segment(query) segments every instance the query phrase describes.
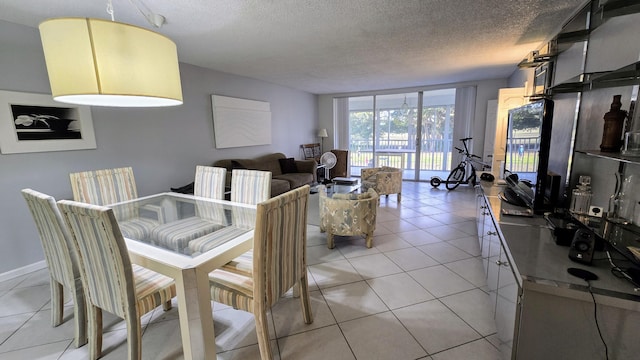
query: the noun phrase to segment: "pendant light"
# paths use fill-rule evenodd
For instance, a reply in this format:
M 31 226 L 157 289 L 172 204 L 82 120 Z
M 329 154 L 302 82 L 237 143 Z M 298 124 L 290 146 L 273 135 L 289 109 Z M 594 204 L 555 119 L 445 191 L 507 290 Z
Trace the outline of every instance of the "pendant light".
M 404 101 L 402 105 L 400 110 L 401 114 L 405 116 L 409 114 L 410 111 L 409 106 L 406 100 L 406 95 L 405 93 L 404 100 Z
M 111 15 L 112 21 L 89 18 L 56 18 L 43 21 L 39 27 L 53 99 L 60 102 L 83 105 L 122 107 L 154 107 L 179 105 L 183 103 L 176 45 L 169 38 L 144 28 L 114 21 L 111 4 L 109 0 L 107 10 Z

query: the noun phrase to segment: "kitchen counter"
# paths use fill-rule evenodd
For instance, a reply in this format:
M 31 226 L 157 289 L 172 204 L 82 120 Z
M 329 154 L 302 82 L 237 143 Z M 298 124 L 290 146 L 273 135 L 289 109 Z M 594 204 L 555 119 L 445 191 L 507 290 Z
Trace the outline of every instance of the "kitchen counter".
M 613 274 L 605 251 L 595 251 L 592 265 L 581 264 L 568 259 L 569 247 L 556 244 L 551 227 L 541 214 L 528 217 L 504 215 L 502 210 L 514 208 L 497 197 L 504 187 L 482 181 L 479 206 L 487 208 L 479 209 L 479 238 L 482 248 L 488 240 L 490 249 L 486 256 L 488 289 L 490 298 L 496 301 L 495 315 L 499 345 L 504 357 L 508 359 L 605 359 L 605 347 L 600 337 L 601 332 L 610 359 L 624 359 L 635 358 L 640 351 L 638 336 L 640 332 L 640 291 L 630 282 Z M 588 270 L 596 274 L 599 278 L 588 283 L 567 273 L 567 269 L 572 267 Z M 617 265 L 624 267 L 623 256 L 612 250 L 611 255 Z M 497 241 L 500 245 L 499 256 L 491 249 Z
M 506 203 L 498 198 L 498 194 L 505 186 L 483 184 L 483 190 L 488 201 L 492 215 L 497 222 L 501 236 L 509 252 L 514 270 L 523 282 L 522 286 L 527 286 L 524 282 L 528 281 L 560 288 L 570 288 L 583 291 L 587 290 L 586 282 L 567 273 L 567 268 L 573 267 L 588 270 L 598 275 L 599 279 L 592 281 L 592 291 L 596 293 L 640 302 L 640 293 L 635 286 L 625 279 L 616 277 L 610 270 L 611 266 L 604 251 L 596 251 L 591 266 L 575 262 L 568 258 L 569 247 L 556 245 L 552 230 L 542 215 L 537 215 L 530 217 L 511 216 L 502 214 L 502 208 L 514 208 L 514 206 Z M 622 257 L 613 250 L 609 252 L 617 264 L 621 264 Z

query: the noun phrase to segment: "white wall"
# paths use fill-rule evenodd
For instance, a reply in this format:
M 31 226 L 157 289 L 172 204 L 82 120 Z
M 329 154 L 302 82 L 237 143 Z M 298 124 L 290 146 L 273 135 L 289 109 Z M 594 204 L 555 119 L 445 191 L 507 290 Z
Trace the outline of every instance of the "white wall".
M 114 167 L 133 166 L 139 194 L 146 195 L 169 190 L 172 186 L 183 185 L 192 181 L 196 164 L 210 164 L 216 160 L 231 157 L 249 157 L 270 152 L 281 152 L 300 159 L 300 144 L 314 141 L 317 124 L 318 99 L 316 95 L 248 78 L 213 71 L 181 63 L 181 70 L 184 104 L 177 107 L 153 109 L 121 109 L 92 107 L 92 113 L 98 149 L 90 150 L 20 154 L 0 154 L 0 249 L 0 274 L 44 260 L 36 229 L 20 192 L 22 188 L 29 187 L 61 199 L 72 197 L 68 176 L 69 172 Z M 216 94 L 270 102 L 272 114 L 272 145 L 215 150 L 211 106 L 211 94 Z M 51 93 L 37 29 L 0 21 L 0 89 L 36 93 Z

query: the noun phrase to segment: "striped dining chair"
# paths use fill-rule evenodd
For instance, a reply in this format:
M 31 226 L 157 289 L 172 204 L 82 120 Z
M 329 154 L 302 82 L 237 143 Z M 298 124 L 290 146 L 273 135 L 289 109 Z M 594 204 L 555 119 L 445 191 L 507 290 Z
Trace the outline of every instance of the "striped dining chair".
M 142 359 L 142 335 L 140 317 L 162 304 L 165 310 L 171 309 L 171 299 L 177 295 L 173 279 L 140 266 L 131 263 L 126 245 L 112 209 L 106 207 L 66 200 L 60 200 L 58 206 L 65 219 L 78 254 L 80 274 L 85 291 L 88 319 L 89 358 L 93 360 L 101 357 L 102 347 L 102 310 L 105 310 L 125 320 L 127 327 L 128 359 Z
M 219 269 L 215 270 L 209 274 L 212 300 L 251 313 L 255 316 L 259 348 L 263 360 L 272 360 L 267 319 L 267 311 L 293 287 L 295 297 L 300 295 L 303 320 L 308 324 L 313 322 L 308 286 L 306 262 L 307 211 L 310 186 L 306 185 L 265 201 L 258 204 L 253 242 L 253 251 L 250 258 L 252 267 L 234 270 L 232 262 Z
M 270 198 L 272 173 L 267 171 L 239 169 L 232 169 L 230 201 L 254 205 L 264 201 Z
M 124 168 L 105 169 L 72 173 L 70 175 L 71 186 L 74 200 L 80 202 L 97 205 L 107 205 L 134 199 L 138 198 L 138 195 L 133 171 L 131 167 L 122 167 Z M 116 216 L 119 221 L 121 229 L 125 236 L 141 240 L 148 238 L 150 231 L 158 225 L 162 220 L 161 212 L 157 214 L 158 220 L 146 218 L 142 218 L 138 216 L 138 209 L 134 207 L 120 207 Z
M 73 298 L 74 306 L 75 336 L 75 346 L 79 347 L 87 343 L 86 326 L 86 313 L 84 296 L 78 264 L 73 242 L 63 218 L 58 209 L 54 198 L 50 196 L 31 189 L 23 189 L 22 194 L 34 219 L 40 238 L 44 253 L 47 266 L 49 270 L 52 313 L 51 321 L 54 328 L 63 322 L 64 302 L 64 293 L 63 288 L 67 289 Z
M 226 175 L 227 169 L 220 167 L 200 166 L 196 166 L 196 170 L 194 184 L 194 195 L 197 196 L 215 199 L 224 199 L 225 185 Z
M 160 225 L 154 228 L 151 233 L 151 238 L 154 243 L 163 247 L 169 248 L 182 253 L 191 253 L 189 243 L 196 238 L 209 234 L 223 227 L 225 220 L 224 210 L 222 205 L 195 200 L 195 216 L 188 217 L 177 221 L 169 222 Z M 197 166 L 194 181 L 194 195 L 197 196 L 221 200 L 224 196 L 226 173 L 226 168 L 203 166 Z

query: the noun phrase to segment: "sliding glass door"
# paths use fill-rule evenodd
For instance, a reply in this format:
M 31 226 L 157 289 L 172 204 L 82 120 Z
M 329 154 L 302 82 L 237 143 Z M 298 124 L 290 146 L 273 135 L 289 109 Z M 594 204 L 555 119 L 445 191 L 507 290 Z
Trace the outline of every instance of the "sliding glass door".
M 445 179 L 452 167 L 452 151 L 454 146 L 453 141 L 455 99 L 456 89 L 445 89 L 441 90 L 427 91 L 422 93 L 420 134 L 418 164 L 416 164 L 416 179 L 426 181 L 430 180 L 432 176 L 438 176 Z
M 403 169 L 403 178 L 410 180 L 428 180 L 433 176 L 450 170 L 453 129 L 453 112 L 455 105 L 455 89 L 433 91 L 353 97 L 348 98 L 349 120 L 349 140 L 351 175 L 359 176 L 361 167 L 388 166 Z

